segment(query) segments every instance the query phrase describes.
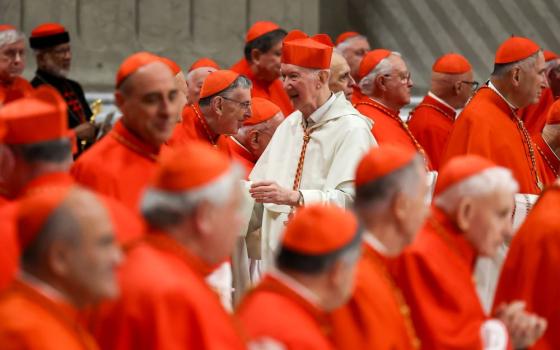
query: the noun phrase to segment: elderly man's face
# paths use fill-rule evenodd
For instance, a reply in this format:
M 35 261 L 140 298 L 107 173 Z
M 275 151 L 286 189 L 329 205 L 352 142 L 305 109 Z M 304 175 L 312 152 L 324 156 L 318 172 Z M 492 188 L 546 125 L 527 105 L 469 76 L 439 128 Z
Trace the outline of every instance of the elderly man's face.
M 5 82 L 11 82 L 17 77 L 21 75 L 25 67 L 25 45 L 24 40 L 19 40 L 15 42 L 10 44 L 0 47 L 0 81 Z
M 251 148 L 251 153 L 258 158 L 260 157 L 268 145 L 277 127 L 281 124 L 284 119 L 282 112 L 278 112 L 274 117 L 266 121 L 266 128 L 256 131 L 257 135 L 249 135 L 256 138 L 254 140 L 250 140 Z
M 93 199 L 93 203 L 89 202 L 87 206 L 77 206 L 74 211 L 76 218 L 79 222 L 80 228 L 79 237 L 76 243 L 68 246 L 68 270 L 66 278 L 72 286 L 73 291 L 85 302 L 96 302 L 101 299 L 117 297 L 119 292 L 118 284 L 116 278 L 116 269 L 122 258 L 122 253 L 116 242 L 110 218 L 105 208 L 91 194 L 88 199 Z
M 217 264 L 221 263 L 231 256 L 236 241 L 241 227 L 242 219 L 239 209 L 241 201 L 241 190 L 239 186 L 234 186 L 229 194 L 221 194 L 229 197 L 224 203 L 214 206 L 208 210 L 207 222 L 210 234 L 207 236 L 206 245 L 210 260 L 208 263 L 213 264 Z
M 118 106 L 123 114 L 123 123 L 134 133 L 144 141 L 154 147 L 159 147 L 170 138 L 176 124 L 176 119 L 179 114 L 180 102 L 178 97 L 179 93 L 172 73 L 164 63 L 156 62 L 141 68 L 127 79 L 116 94 L 116 101 Z
M 311 106 L 315 106 L 315 103 L 319 95 L 322 84 L 316 71 L 289 64 L 282 64 L 281 72 L 282 72 L 283 85 L 295 109 L 302 111 Z
M 520 73 L 519 90 L 519 107 L 521 108 L 538 102 L 541 96 L 543 90 L 546 86 L 546 79 L 545 75 L 546 69 L 543 53 L 541 51 L 536 58 L 535 64 L 527 66 L 521 69 Z
M 331 66 L 331 75 L 329 79 L 329 87 L 331 91 L 335 92 L 343 91 L 348 101 L 350 101 L 353 91 L 353 87 L 355 86 L 355 82 L 353 78 L 350 73 L 350 67 L 346 61 L 347 60 L 342 60 Z
M 390 74 L 385 75 L 385 80 L 387 89 L 386 94 L 386 99 L 395 105 L 402 107 L 410 103 L 411 89 L 413 85 L 410 73 L 404 61 L 400 56 L 392 55 L 388 58 L 391 62 L 393 68 Z
M 243 121 L 251 116 L 251 91 L 249 88 L 237 87 L 226 96 L 219 96 L 215 98 L 220 100 L 220 114 L 217 127 L 219 128 L 216 132 L 220 134 L 231 135 L 235 135 L 243 125 Z
M 281 65 L 282 45 L 282 41 L 279 41 L 277 44 L 270 48 L 270 50 L 265 53 L 260 53 L 258 59 L 253 62 L 257 67 L 259 71 L 258 74 L 263 80 L 268 81 L 272 81 L 280 77 L 280 72 Z
M 46 49 L 39 55 L 40 59 L 42 68 L 54 75 L 63 77 L 67 77 L 70 71 L 72 55 L 71 54 L 71 48 L 69 43 L 64 43 L 56 46 L 52 48 Z
M 352 76 L 357 79 L 359 68 L 360 63 L 365 54 L 370 50 L 370 46 L 367 39 L 359 37 L 347 39 L 349 40 L 349 46 L 341 53 L 347 61 L 350 67 Z
M 188 98 L 189 103 L 194 104 L 198 102 L 200 98 L 199 98 L 201 88 L 205 79 L 208 75 L 217 69 L 210 67 L 202 67 L 198 68 L 187 74 Z
M 497 252 L 499 247 L 507 240 L 511 239 L 513 234 L 512 223 L 511 217 L 514 209 L 514 194 L 503 189 L 500 189 L 487 195 L 472 199 L 470 210 L 472 211 L 468 219 L 468 226 L 464 233 L 465 237 L 475 248 L 479 255 L 489 257 L 493 257 Z

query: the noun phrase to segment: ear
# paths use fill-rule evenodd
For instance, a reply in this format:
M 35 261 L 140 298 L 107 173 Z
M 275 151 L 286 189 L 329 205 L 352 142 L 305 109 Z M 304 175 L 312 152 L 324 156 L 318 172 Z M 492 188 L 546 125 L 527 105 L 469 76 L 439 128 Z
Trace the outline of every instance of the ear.
M 60 241 L 54 241 L 48 249 L 46 253 L 46 260 L 48 269 L 58 276 L 67 276 L 69 272 L 70 268 L 71 261 L 70 252 L 71 250 L 67 243 Z
M 201 201 L 196 207 L 190 217 L 192 222 L 190 224 L 195 229 L 190 232 L 194 232 L 194 234 L 204 236 L 211 234 L 213 229 L 211 223 L 213 218 L 211 205 L 206 201 Z M 185 222 L 182 224 L 186 224 L 189 219 L 185 218 Z
M 262 56 L 262 52 L 258 49 L 254 48 L 255 49 L 252 49 L 250 54 L 251 60 L 253 63 L 258 64 L 259 61 L 261 56 Z
M 397 192 L 395 195 L 391 204 L 391 209 L 393 213 L 393 216 L 397 219 L 399 223 L 404 222 L 407 218 L 408 209 L 410 204 L 409 198 L 402 192 Z
M 459 203 L 457 210 L 456 217 L 456 223 L 459 229 L 464 232 L 468 231 L 470 228 L 472 223 L 473 209 L 473 200 L 468 197 L 464 197 Z
M 211 110 L 219 116 L 223 115 L 222 114 L 223 104 L 223 98 L 220 96 L 216 96 L 211 100 L 210 104 Z
M 330 74 L 328 70 L 321 70 L 318 75 L 320 81 L 323 85 L 328 84 L 329 80 L 329 78 Z
M 462 85 L 461 81 L 457 81 L 453 86 L 453 95 L 456 96 L 460 95 L 461 91 L 463 87 L 463 83 Z
M 122 106 L 124 105 L 124 97 L 121 91 L 117 90 L 116 90 L 114 94 L 115 99 L 115 103 L 118 108 L 122 110 Z
M 339 259 L 339 260 L 334 263 L 331 267 L 328 272 L 328 285 L 334 287 L 336 287 L 340 285 L 344 279 L 344 275 L 346 272 L 344 266 L 344 262 Z
M 386 84 L 386 80 L 384 76 L 383 75 L 379 75 L 375 78 L 374 83 L 376 90 L 386 91 L 387 89 Z
M 248 144 L 250 151 L 256 151 L 259 147 L 259 139 L 260 135 L 259 131 L 253 129 L 248 132 Z
M 517 66 L 513 68 L 511 72 L 512 76 L 512 82 L 515 87 L 517 87 L 520 85 L 521 75 L 521 68 Z

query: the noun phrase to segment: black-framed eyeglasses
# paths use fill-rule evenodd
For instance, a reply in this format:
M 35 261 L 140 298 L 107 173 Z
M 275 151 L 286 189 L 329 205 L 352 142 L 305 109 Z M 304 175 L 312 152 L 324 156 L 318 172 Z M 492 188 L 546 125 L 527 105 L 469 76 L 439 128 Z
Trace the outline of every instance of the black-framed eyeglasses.
M 232 99 L 225 96 L 220 96 L 224 99 L 237 104 L 242 108 L 246 110 L 250 110 L 252 105 L 251 101 L 247 101 L 243 102 Z
M 469 85 L 471 85 L 471 89 L 472 91 L 476 91 L 477 90 L 479 86 L 479 82 L 477 81 L 461 81 L 461 83 Z

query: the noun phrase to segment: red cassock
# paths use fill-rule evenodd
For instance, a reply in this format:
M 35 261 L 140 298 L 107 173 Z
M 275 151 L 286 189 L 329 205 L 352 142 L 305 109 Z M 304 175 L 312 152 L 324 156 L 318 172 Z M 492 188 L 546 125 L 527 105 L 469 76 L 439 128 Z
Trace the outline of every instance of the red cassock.
M 198 104 L 193 104 L 185 107 L 182 113 L 182 122 L 176 126 L 171 137 L 166 143 L 165 148 L 174 148 L 185 144 L 193 140 L 206 142 L 229 155 L 231 155 L 228 140 L 229 136 L 215 134 L 208 125 L 202 113 Z
M 233 71 L 246 76 L 251 80 L 253 85 L 251 92 L 252 97 L 261 97 L 269 100 L 276 104 L 281 109 L 283 114 L 286 116 L 294 112 L 294 108 L 288 96 L 283 87 L 283 84 L 281 80 L 277 78 L 272 82 L 267 82 L 257 79 L 251 69 L 249 64 L 244 57 L 230 68 Z
M 487 158 L 499 165 L 510 169 L 520 186 L 520 193 L 539 194 L 541 190 L 537 184 L 537 175 L 541 182 L 543 177 L 539 173 L 539 168 L 542 161 L 541 157 L 528 133 L 523 131 L 512 111 L 506 102 L 495 92 L 487 87 L 481 87 L 459 116 L 450 135 L 448 143 L 442 159 L 442 165 L 451 158 L 455 156 L 469 154 L 477 154 Z M 531 152 L 534 157 L 535 165 L 532 161 Z
M 406 123 L 402 121 L 398 113 L 384 106 L 378 102 L 360 93 L 359 95 L 355 95 L 361 97 L 354 106 L 361 114 L 371 119 L 374 124 L 372 130 L 373 135 L 379 145 L 390 144 L 402 146 L 421 153 L 425 158 L 427 170 L 432 170 L 430 161 L 422 147 L 411 132 Z
M 541 97 L 537 103 L 528 106 L 524 108 L 520 109 L 519 114 L 525 125 L 527 129 L 531 135 L 536 135 L 541 133 L 546 123 L 549 109 L 552 104 L 554 103 L 555 99 L 552 92 L 551 88 L 546 88 L 542 90 Z
M 77 182 L 95 191 L 118 200 L 135 213 L 139 211 L 139 201 L 144 190 L 152 176 L 157 166 L 156 162 L 159 151 L 141 140 L 133 134 L 119 120 L 111 132 L 101 140 L 93 145 L 90 149 L 80 156 L 71 169 L 71 173 Z
M 13 283 L 11 287 L 4 291 L 0 296 L 0 342 L 2 350 L 30 350 L 34 349 L 49 350 L 93 350 L 98 348 L 91 335 L 84 330 L 80 324 L 77 310 L 68 304 L 52 300 L 34 287 L 18 280 Z
M 346 305 L 334 311 L 330 316 L 332 324 L 332 337 L 337 349 L 376 349 L 383 350 L 418 349 L 420 345 L 416 337 L 409 310 L 400 291 L 396 286 L 387 269 L 386 259 L 375 250 L 370 244 L 366 243 L 363 248 L 362 258 L 359 263 L 356 278 L 356 284 L 352 297 Z
M 1 225 L 0 234 L 0 290 L 2 290 L 11 284 L 17 272 L 19 265 L 19 258 L 20 254 L 19 243 L 17 237 L 17 229 L 15 223 L 15 218 L 17 214 L 17 206 L 15 202 L 11 202 L 0 207 L 0 221 Z
M 227 138 L 228 145 L 233 159 L 237 161 L 242 164 L 246 171 L 246 178 L 249 175 L 258 159 L 243 146 L 235 139 L 232 136 Z
M 2 249 L 0 253 L 0 289 L 4 288 L 14 280 L 19 266 L 20 251 L 15 221 L 18 201 L 17 200 L 0 209 L 0 222 L 2 222 L 2 230 L 0 230 L 0 245 Z M 125 245 L 140 237 L 143 231 L 143 224 L 140 218 L 118 201 L 114 199 L 100 194 L 99 198 L 108 211 L 119 244 Z M 54 172 L 39 176 L 27 183 L 19 195 L 18 199 L 38 193 L 42 193 L 46 191 L 66 188 L 75 184 L 74 180 L 69 173 L 63 172 Z
M 545 190 L 512 241 L 504 264 L 501 273 L 495 297 L 494 307 L 516 300 L 525 300 L 527 310 L 547 319 L 548 326 L 544 336 L 530 349 L 539 350 L 545 350 L 560 349 L 560 302 L 560 285 L 557 280 L 560 275 L 560 223 L 557 218 L 560 210 L 560 188 L 556 185 Z
M 92 314 L 89 321 L 91 329 L 101 348 L 105 350 L 117 349 L 121 350 L 184 349 L 246 349 L 235 322 L 229 314 L 224 310 L 216 293 L 212 291 L 205 281 L 205 277 L 211 272 L 211 268 L 166 234 L 153 232 L 146 235 L 144 240 L 131 247 L 119 272 L 120 296 L 116 302 L 108 303 Z
M 437 350 L 457 350 L 462 349 L 467 350 L 482 349 L 481 327 L 486 317 L 479 300 L 473 278 L 473 273 L 476 256 L 474 249 L 464 238 L 459 230 L 447 218 L 445 214 L 435 207 L 430 217 L 412 245 L 407 248 L 400 257 L 392 263 L 391 270 L 409 306 L 417 334 L 424 349 Z
M 410 130 L 427 154 L 435 171 L 440 169 L 441 158 L 451 132 L 455 118 L 455 110 L 449 106 L 444 104 L 428 95 L 426 95 L 423 100 L 411 113 L 411 117 L 408 124 Z
M 17 76 L 11 84 L 0 83 L 0 104 L 5 104 L 25 96 L 34 90 L 29 82 L 23 78 Z
M 541 157 L 540 167 L 540 173 L 542 174 L 544 185 L 550 185 L 558 178 L 558 174 L 560 170 L 560 161 L 558 157 L 552 150 L 546 142 L 540 133 L 532 136 L 533 141 L 537 150 Z
M 281 344 L 287 349 L 292 350 L 303 350 L 312 349 L 317 350 L 336 349 L 328 337 L 329 324 L 326 314 L 312 304 L 283 282 L 271 275 L 266 275 L 256 288 L 249 292 L 242 301 L 236 312 L 244 325 L 252 342 L 269 338 Z

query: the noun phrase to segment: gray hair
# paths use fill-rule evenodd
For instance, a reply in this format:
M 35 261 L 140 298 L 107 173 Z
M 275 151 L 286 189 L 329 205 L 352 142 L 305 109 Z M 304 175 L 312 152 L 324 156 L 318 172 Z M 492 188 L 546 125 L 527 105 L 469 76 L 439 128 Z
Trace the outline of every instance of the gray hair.
M 419 182 L 419 174 L 418 169 L 423 167 L 423 159 L 419 154 L 414 157 L 412 161 L 403 167 L 393 172 L 378 179 L 357 187 L 356 194 L 355 205 L 356 209 L 365 209 L 369 212 L 382 213 L 391 205 L 392 200 L 397 193 L 412 193 L 417 190 Z
M 465 180 L 453 185 L 442 193 L 435 197 L 434 204 L 449 214 L 455 212 L 461 200 L 465 197 L 479 197 L 487 195 L 500 189 L 511 192 L 513 194 L 517 192 L 519 187 L 510 170 L 506 168 L 497 166 L 486 170 Z
M 369 72 L 366 76 L 361 79 L 358 85 L 362 93 L 369 96 L 373 94 L 375 90 L 375 81 L 378 76 L 383 75 L 389 74 L 393 71 L 393 66 L 389 58 L 393 55 L 401 57 L 401 53 L 393 51 L 389 56 L 383 59 L 378 63 L 374 69 Z
M 211 183 L 192 190 L 181 192 L 174 192 L 166 191 L 151 187 L 146 190 L 141 201 L 141 211 L 145 219 L 151 227 L 161 229 L 165 229 L 176 225 L 193 212 L 200 203 L 204 202 L 208 202 L 215 206 L 221 206 L 229 200 L 235 185 L 239 187 L 243 172 L 242 168 L 235 162 L 227 172 Z
M 358 39 L 367 40 L 367 39 L 368 38 L 363 35 L 355 35 L 357 36 L 353 36 L 345 40 L 339 44 L 335 47 L 335 51 L 341 54 L 348 48 L 351 46 L 352 42 Z
M 10 145 L 9 146 L 15 154 L 21 156 L 24 161 L 28 163 L 44 162 L 61 163 L 67 161 L 72 158 L 72 141 L 68 138 L 61 138 L 59 139 L 51 140 L 32 144 Z
M 245 76 L 240 74 L 227 88 L 213 95 L 205 97 L 199 100 L 199 106 L 208 106 L 213 98 L 217 96 L 225 96 L 231 93 L 235 89 L 239 87 L 246 89 L 252 89 L 252 83 L 250 79 Z
M 532 55 L 522 60 L 516 62 L 504 64 L 495 64 L 492 74 L 491 73 L 492 77 L 500 78 L 504 77 L 516 67 L 519 67 L 524 70 L 533 67 L 536 63 L 537 58 L 539 54 L 543 51 L 539 49 L 539 51 Z
M 7 30 L 0 32 L 0 47 L 2 47 L 9 44 L 12 44 L 20 40 L 24 40 L 26 38 L 25 37 L 24 33 L 19 32 L 18 30 L 13 29 L 11 30 Z

